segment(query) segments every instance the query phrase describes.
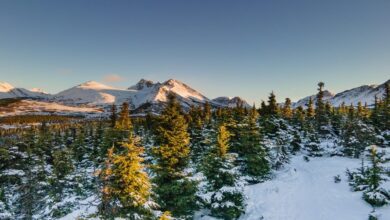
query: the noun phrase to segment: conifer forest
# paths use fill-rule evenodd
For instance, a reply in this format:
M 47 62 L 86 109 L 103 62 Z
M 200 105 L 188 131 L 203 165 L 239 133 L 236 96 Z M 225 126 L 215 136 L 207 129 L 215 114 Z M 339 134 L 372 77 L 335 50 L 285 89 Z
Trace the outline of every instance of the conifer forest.
M 356 105 L 342 103 L 336 107 L 324 99 L 325 83 L 318 83 L 318 93 L 303 106 L 294 107 L 288 97 L 282 103 L 273 92 L 259 107 L 250 107 L 239 101 L 232 107 L 216 107 L 206 103 L 183 108 L 175 94 L 170 93 L 166 102 L 158 113 L 133 114 L 131 106 L 127 102 L 109 107 L 108 116 L 94 117 L 32 114 L 28 115 L 0 117 L 0 132 L 0 220 L 27 219 L 119 219 L 142 220 L 192 219 L 270 219 L 265 208 L 270 201 L 260 187 L 278 184 L 278 176 L 300 174 L 295 165 L 314 167 L 321 160 L 358 161 L 356 166 L 341 167 L 341 172 L 329 174 L 326 180 L 331 187 L 353 196 L 353 201 L 366 208 L 362 219 L 390 219 L 390 83 L 386 84 L 384 95 L 376 98 L 373 106 L 360 102 Z M 321 200 L 322 195 L 303 194 L 299 197 L 316 197 Z M 300 183 L 302 187 L 314 184 L 309 178 L 306 183 Z M 323 162 L 320 166 L 326 169 L 327 163 Z M 274 201 L 282 206 L 284 200 Z M 287 187 L 291 183 L 287 180 L 283 184 Z M 340 183 L 348 187 L 342 188 Z

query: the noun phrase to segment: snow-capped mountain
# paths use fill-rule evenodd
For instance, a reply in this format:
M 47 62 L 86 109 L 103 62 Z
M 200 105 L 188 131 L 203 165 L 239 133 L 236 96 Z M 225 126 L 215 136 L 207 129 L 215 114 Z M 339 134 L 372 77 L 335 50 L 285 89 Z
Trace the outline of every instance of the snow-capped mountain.
M 120 104 L 127 101 L 133 109 L 155 106 L 151 109 L 155 109 L 156 105 L 160 105 L 167 101 L 167 97 L 170 92 L 176 94 L 183 107 L 187 108 L 192 105 L 195 105 L 209 101 L 209 99 L 197 91 L 180 81 L 172 79 L 166 81 L 162 83 L 155 83 L 149 80 L 141 79 L 138 83 L 126 89 L 120 89 L 111 87 L 97 82 L 91 81 L 84 83 L 61 92 L 55 95 L 55 100 L 63 103 L 76 105 L 78 104 L 97 105 Z
M 50 95 L 44 93 L 39 91 L 35 91 L 29 90 L 22 88 L 16 88 L 10 84 L 6 82 L 0 82 L 0 99 L 9 98 L 28 98 L 41 99 L 45 99 L 50 97 Z
M 236 97 L 230 98 L 232 97 L 228 97 L 222 96 L 224 97 L 219 97 L 212 100 L 212 102 L 216 103 L 222 106 L 230 107 L 232 108 L 237 106 L 238 104 L 242 104 L 244 108 L 249 108 L 251 107 L 245 100 L 240 97 Z
M 328 102 L 334 106 L 339 106 L 343 103 L 346 105 L 351 105 L 357 106 L 360 101 L 363 105 L 366 104 L 369 106 L 373 105 L 375 101 L 375 95 L 377 98 L 381 98 L 384 96 L 386 84 L 390 83 L 390 79 L 384 83 L 379 85 L 365 85 L 351 89 L 335 94 L 325 90 L 324 100 Z M 304 98 L 292 104 L 294 108 L 300 106 L 305 107 L 311 96 L 314 103 L 316 102 L 316 95 L 312 95 Z

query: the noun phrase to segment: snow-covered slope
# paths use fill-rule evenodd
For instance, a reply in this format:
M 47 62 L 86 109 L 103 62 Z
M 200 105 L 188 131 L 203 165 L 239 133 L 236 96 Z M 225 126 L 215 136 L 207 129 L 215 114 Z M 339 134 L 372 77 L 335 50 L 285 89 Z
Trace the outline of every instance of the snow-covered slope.
M 212 100 L 212 102 L 213 102 L 222 106 L 231 107 L 231 108 L 235 107 L 239 104 L 242 104 L 244 108 L 245 107 L 247 108 L 251 107 L 245 100 L 240 97 L 232 97 L 234 98 L 228 97 L 226 97 L 222 96 L 224 97 L 219 97 Z
M 47 94 L 39 91 L 28 90 L 23 88 L 16 88 L 10 84 L 6 82 L 0 82 L 0 99 L 9 98 L 39 98 L 41 99 L 50 97 L 51 96 Z
M 390 79 L 388 81 L 382 84 L 378 85 L 365 85 L 344 91 L 333 95 L 330 91 L 326 91 L 324 99 L 325 101 L 329 101 L 333 106 L 339 106 L 343 103 L 347 105 L 353 104 L 351 105 L 357 106 L 358 102 L 362 102 L 363 106 L 366 102 L 368 106 L 372 106 L 375 100 L 375 96 L 381 99 L 384 95 L 386 83 L 390 83 Z M 294 108 L 300 106 L 305 107 L 308 102 L 310 97 L 312 97 L 314 104 L 316 99 L 316 95 L 309 96 L 302 99 L 292 104 Z
M 261 216 L 268 220 L 279 220 L 283 219 L 298 220 L 311 220 L 315 219 L 322 220 L 343 220 L 347 219 L 362 220 L 368 219 L 368 214 L 372 211 L 372 207 L 361 198 L 361 192 L 351 192 L 345 172 L 348 167 L 351 170 L 360 167 L 360 160 L 341 157 L 329 157 L 311 158 L 309 162 L 305 162 L 301 156 L 295 156 L 287 166 L 276 173 L 276 178 L 266 182 L 246 187 L 245 193 L 248 197 L 248 205 L 245 213 L 239 220 L 262 219 Z M 377 208 L 377 212 L 383 219 L 387 219 L 390 215 L 390 207 Z M 340 183 L 334 183 L 334 176 L 340 175 L 342 179 Z
M 132 94 L 132 92 L 128 90 L 124 90 L 111 87 L 105 85 L 94 81 L 89 81 L 84 83 L 61 92 L 55 95 L 54 98 L 56 100 L 64 103 L 76 105 L 78 104 L 101 105 L 116 103 L 120 103 L 123 102 L 128 101 Z

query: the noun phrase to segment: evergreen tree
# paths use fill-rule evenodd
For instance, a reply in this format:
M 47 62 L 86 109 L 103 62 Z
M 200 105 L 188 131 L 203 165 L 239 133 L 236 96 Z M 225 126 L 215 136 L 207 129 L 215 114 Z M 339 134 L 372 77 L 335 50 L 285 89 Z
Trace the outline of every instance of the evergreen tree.
M 110 119 L 111 127 L 114 128 L 116 124 L 117 118 L 117 111 L 115 103 L 111 106 L 111 112 Z
M 390 201 L 390 194 L 384 189 L 379 186 L 385 180 L 382 176 L 384 172 L 384 169 L 381 164 L 384 162 L 382 158 L 383 154 L 378 154 L 375 145 L 371 149 L 370 159 L 371 161 L 371 167 L 367 171 L 367 181 L 368 187 L 363 194 L 363 198 L 374 207 L 379 207 L 389 203 Z
M 204 106 L 203 107 L 203 116 L 204 122 L 207 126 L 211 121 L 211 115 L 212 117 L 211 111 L 211 107 L 209 102 L 205 102 Z
M 315 111 L 312 98 L 310 97 L 307 105 L 306 114 L 307 118 L 309 118 L 310 119 L 315 117 Z
M 190 151 L 189 144 L 189 135 L 187 131 L 187 124 L 183 115 L 179 104 L 173 94 L 169 94 L 168 98 L 168 102 L 166 107 L 161 114 L 157 130 L 156 142 L 159 146 L 153 148 L 153 153 L 156 163 L 153 167 L 153 170 L 155 174 L 154 181 L 158 187 L 154 189 L 157 195 L 157 200 L 162 210 L 169 211 L 175 216 L 191 216 L 196 208 L 195 197 L 196 187 L 195 183 L 187 178 L 188 177 L 184 170 L 187 166 L 189 162 Z
M 282 109 L 282 113 L 283 117 L 287 119 L 291 119 L 293 115 L 293 113 L 291 107 L 291 100 L 288 98 L 286 98 L 284 105 Z
M 293 120 L 294 124 L 298 125 L 302 128 L 304 124 L 305 120 L 305 114 L 304 110 L 302 106 L 298 106 L 294 112 L 293 113 Z
M 344 147 L 343 152 L 348 156 L 352 156 L 358 158 L 363 151 L 364 151 L 365 147 L 373 143 L 375 139 L 374 140 L 375 134 L 373 128 L 367 124 L 362 121 L 356 114 L 353 105 L 350 105 L 348 113 L 348 117 L 343 128 L 342 137 Z
M 205 158 L 202 164 L 202 169 L 207 181 L 206 195 L 209 197 L 202 198 L 206 208 L 210 209 L 212 216 L 219 217 L 225 219 L 237 219 L 244 211 L 245 206 L 242 186 L 238 182 L 239 179 L 238 170 L 234 165 L 235 157 L 231 154 L 228 153 L 229 149 L 229 137 L 230 135 L 225 126 L 221 125 L 218 129 L 216 140 L 213 147 Z
M 115 125 L 115 128 L 119 130 L 128 131 L 132 130 L 133 128 L 131 120 L 129 114 L 129 106 L 127 102 L 124 102 L 122 105 L 121 110 L 119 114 L 119 117 Z
M 151 184 L 148 175 L 144 170 L 142 155 L 144 151 L 143 147 L 137 146 L 135 141 L 131 136 L 128 141 L 121 144 L 123 148 L 121 152 L 114 154 L 114 147 L 109 150 L 105 167 L 101 174 L 101 178 L 104 180 L 102 204 L 100 207 L 100 211 L 103 216 L 110 217 L 116 216 L 127 217 L 131 219 L 146 219 L 151 217 L 151 210 L 147 208 L 151 191 Z
M 248 175 L 251 179 L 248 181 L 254 182 L 258 182 L 268 174 L 270 169 L 269 164 L 267 158 L 267 154 L 266 150 L 262 145 L 261 141 L 262 141 L 260 132 L 259 128 L 257 124 L 258 115 L 254 106 L 246 118 L 246 122 L 242 130 L 243 132 L 243 136 L 242 140 L 243 146 L 239 153 L 239 154 L 244 160 L 243 169 L 244 167 L 244 173 Z
M 324 134 L 324 131 L 325 133 L 327 129 L 326 127 L 328 124 L 328 118 L 326 112 L 326 108 L 325 104 L 323 100 L 324 96 L 324 91 L 323 89 L 325 84 L 323 82 L 319 82 L 318 85 L 318 90 L 316 102 L 315 117 L 317 125 L 317 128 L 320 133 Z
M 268 100 L 267 113 L 272 116 L 277 116 L 279 114 L 279 110 L 278 106 L 274 92 L 271 92 L 271 93 Z
M 262 100 L 261 103 L 259 111 L 260 115 L 263 116 L 267 114 L 268 112 L 267 106 L 265 102 Z
M 390 201 L 390 195 L 387 190 L 381 187 L 381 183 L 386 180 L 383 176 L 384 174 L 384 169 L 382 165 L 384 161 L 383 158 L 383 154 L 377 153 L 376 146 L 372 146 L 370 150 L 369 159 L 370 157 L 371 166 L 365 167 L 362 159 L 362 163 L 361 168 L 359 168 L 357 172 L 352 172 L 347 169 L 347 174 L 349 178 L 350 184 L 354 191 L 363 191 L 363 199 L 374 207 L 379 207 L 389 203 Z

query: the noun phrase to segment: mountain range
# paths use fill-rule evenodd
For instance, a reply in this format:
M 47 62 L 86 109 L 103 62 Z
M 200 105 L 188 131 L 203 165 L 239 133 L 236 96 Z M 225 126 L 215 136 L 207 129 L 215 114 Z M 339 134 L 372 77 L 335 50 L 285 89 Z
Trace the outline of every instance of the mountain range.
M 0 99 L 13 98 L 33 99 L 35 103 L 42 102 L 56 103 L 65 106 L 90 107 L 106 109 L 109 105 L 116 104 L 118 105 L 124 102 L 128 102 L 131 108 L 135 113 L 154 112 L 159 112 L 163 107 L 169 93 L 174 93 L 185 110 L 192 105 L 201 105 L 207 102 L 213 107 L 233 107 L 240 103 L 247 107 L 251 107 L 245 100 L 239 97 L 219 97 L 214 99 L 210 99 L 181 81 L 170 79 L 162 83 L 141 79 L 138 83 L 126 89 L 120 89 L 109 86 L 93 81 L 89 81 L 60 92 L 56 94 L 48 94 L 39 89 L 32 89 L 16 88 L 8 83 L 4 82 L 0 82 Z M 324 100 L 329 102 L 334 106 L 339 106 L 343 102 L 347 105 L 352 104 L 356 106 L 359 101 L 370 106 L 374 104 L 375 96 L 380 98 L 384 95 L 386 83 L 390 83 L 390 79 L 386 82 L 379 85 L 365 85 L 351 89 L 335 94 L 329 91 L 325 91 Z M 305 107 L 311 97 L 316 102 L 316 95 L 312 95 L 299 100 L 291 105 L 295 108 L 299 106 Z
M 329 103 L 333 106 L 339 106 L 343 103 L 346 105 L 351 105 L 357 106 L 360 101 L 364 105 L 366 104 L 370 107 L 374 105 L 376 96 L 379 100 L 384 96 L 386 84 L 390 84 L 390 80 L 388 80 L 382 84 L 376 85 L 365 85 L 354 88 L 335 94 L 327 90 L 324 91 L 324 101 Z M 313 103 L 316 103 L 317 98 L 315 94 L 301 99 L 291 105 L 295 108 L 301 106 L 305 108 L 308 103 L 310 98 L 313 100 Z

